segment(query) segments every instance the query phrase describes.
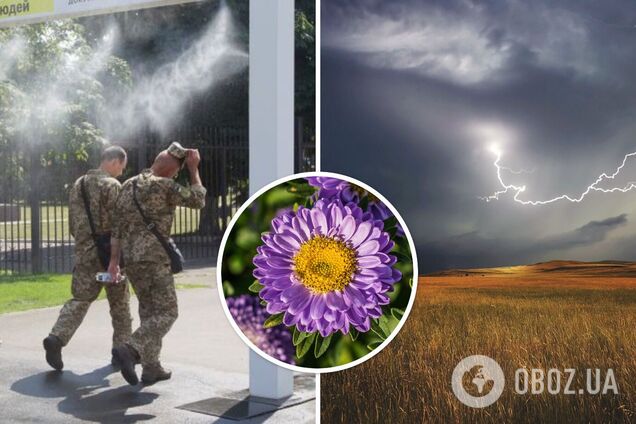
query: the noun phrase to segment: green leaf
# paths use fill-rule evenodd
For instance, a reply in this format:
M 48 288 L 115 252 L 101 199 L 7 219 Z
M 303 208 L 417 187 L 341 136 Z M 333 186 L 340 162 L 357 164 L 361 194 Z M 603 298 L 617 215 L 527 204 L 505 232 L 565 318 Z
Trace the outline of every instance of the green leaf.
M 394 250 L 389 253 L 394 256 L 399 260 L 397 261 L 404 263 L 408 263 L 412 262 L 412 258 L 410 256 L 403 253 L 397 250 Z
M 308 337 L 304 338 L 296 347 L 296 355 L 298 358 L 302 358 L 310 349 L 316 337 L 316 333 L 310 333 Z
M 397 218 L 395 216 L 391 216 L 385 220 L 384 221 L 384 225 L 385 231 L 389 229 L 397 226 L 398 222 Z
M 264 288 L 264 287 L 260 282 L 256 280 L 249 286 L 248 290 L 251 292 L 255 293 L 259 293 L 262 288 Z
M 289 182 L 289 187 L 288 185 L 287 191 L 296 195 L 299 197 L 303 197 L 310 196 L 316 191 L 316 188 L 312 186 L 307 183 Z
M 386 315 L 381 315 L 378 319 L 372 320 L 371 328 L 374 333 L 383 340 L 385 340 L 391 334 L 392 330 L 390 320 Z
M 382 341 L 374 341 L 367 345 L 367 347 L 369 350 L 373 350 L 377 348 L 378 346 L 382 344 Z
M 267 306 L 267 302 L 263 300 L 261 300 L 260 305 L 263 306 Z
M 358 338 L 359 334 L 359 333 L 355 328 L 351 327 L 350 328 L 349 334 L 352 340 L 353 341 L 354 341 Z
M 267 319 L 263 325 L 264 328 L 271 328 L 281 324 L 283 320 L 284 313 L 278 313 L 280 314 L 273 315 L 268 318 Z
M 391 325 L 389 316 L 385 315 L 383 315 L 378 319 L 379 323 L 379 324 L 382 329 L 382 330 L 387 337 L 390 335 L 393 329 L 392 325 Z
M 371 331 L 377 335 L 377 336 L 383 340 L 387 337 L 384 333 L 379 323 L 379 320 L 375 319 L 372 322 L 371 327 Z
M 235 290 L 231 282 L 226 280 L 226 281 L 223 282 L 223 286 L 224 294 L 227 298 L 227 296 L 232 296 L 235 294 Z
M 359 204 L 358 204 L 361 209 L 365 211 L 367 210 L 369 202 L 369 200 L 368 196 L 365 196 L 361 198 Z
M 261 240 L 259 234 L 255 231 L 250 228 L 246 227 L 242 227 L 237 230 L 236 235 L 234 241 L 237 247 L 248 250 L 254 248 L 260 244 Z
M 311 333 L 303 332 L 299 331 L 296 327 L 294 327 L 293 338 L 293 345 L 296 346 L 300 343 L 305 339 L 311 335 Z
M 399 320 L 397 321 L 401 320 L 404 315 L 405 312 L 402 310 L 398 308 L 391 308 L 391 313 L 395 319 Z
M 330 335 L 326 338 L 318 337 L 317 338 L 315 346 L 314 351 L 315 358 L 318 358 L 324 354 L 327 350 L 329 346 L 331 341 L 332 335 Z

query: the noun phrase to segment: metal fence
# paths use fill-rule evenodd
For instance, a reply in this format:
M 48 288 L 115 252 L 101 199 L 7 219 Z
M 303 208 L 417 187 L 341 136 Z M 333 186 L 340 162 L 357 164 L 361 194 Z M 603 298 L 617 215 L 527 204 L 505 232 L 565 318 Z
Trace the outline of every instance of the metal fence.
M 72 157 L 60 157 L 37 146 L 22 143 L 20 148 L 0 147 L 0 176 L 4 182 L 0 187 L 0 274 L 40 272 L 70 272 L 74 263 L 73 240 L 68 228 L 68 192 L 72 183 L 89 169 L 98 166 L 99 148 L 90 151 L 88 160 Z M 248 133 L 246 128 L 192 127 L 178 130 L 169 135 L 163 136 L 149 133 L 127 140 L 120 141 L 129 153 L 129 164 L 123 178 L 130 177 L 149 166 L 157 153 L 175 139 L 185 146 L 195 146 L 201 153 L 201 177 L 207 189 L 206 207 L 200 211 L 183 208 L 177 208 L 171 233 L 187 260 L 205 258 L 214 263 L 221 238 L 232 216 L 248 197 L 249 155 Z M 312 170 L 315 163 L 315 147 L 297 141 L 296 165 L 302 171 Z M 187 170 L 179 178 L 187 182 Z
M 314 171 L 316 168 L 315 138 L 314 131 L 306 126 L 305 120 L 298 116 L 295 120 L 294 136 L 295 140 L 294 159 L 294 169 L 295 173 L 310 171 Z

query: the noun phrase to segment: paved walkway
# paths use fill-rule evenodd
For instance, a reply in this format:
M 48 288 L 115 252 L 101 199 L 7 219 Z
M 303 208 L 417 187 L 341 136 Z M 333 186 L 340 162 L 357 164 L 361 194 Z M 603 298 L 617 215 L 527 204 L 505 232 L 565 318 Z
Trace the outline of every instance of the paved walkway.
M 172 330 L 164 340 L 162 362 L 173 371 L 173 379 L 147 387 L 130 387 L 109 364 L 111 328 L 107 302 L 99 300 L 93 304 L 83 324 L 67 347 L 63 349 L 65 370 L 60 373 L 51 370 L 45 362 L 41 342 L 56 319 L 59 307 L 0 315 L 0 408 L 0 422 L 30 422 L 69 423 L 83 421 L 106 423 L 125 423 L 149 420 L 164 423 L 234 422 L 175 408 L 180 405 L 213 397 L 234 397 L 248 386 L 248 349 L 231 328 L 221 308 L 214 277 L 214 268 L 195 268 L 182 273 L 178 279 L 181 284 L 206 284 L 210 287 L 185 289 L 178 292 L 180 315 Z M 315 418 L 315 401 L 311 401 L 245 422 L 278 422 L 313 423 Z M 136 298 L 132 300 L 133 312 L 137 310 Z M 136 318 L 132 328 L 139 324 Z

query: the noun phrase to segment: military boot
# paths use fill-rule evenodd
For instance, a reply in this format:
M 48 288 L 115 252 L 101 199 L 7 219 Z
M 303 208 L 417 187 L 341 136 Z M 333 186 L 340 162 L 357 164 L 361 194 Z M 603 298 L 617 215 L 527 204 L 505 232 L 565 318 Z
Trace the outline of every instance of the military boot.
M 159 381 L 167 380 L 171 378 L 171 371 L 163 368 L 160 364 L 156 366 L 148 366 L 144 367 L 141 380 L 146 385 L 151 385 Z
M 114 368 L 118 369 L 122 366 L 121 365 L 119 358 L 113 354 L 111 358 L 111 364 Z
M 139 355 L 133 348 L 128 345 L 123 345 L 112 349 L 113 359 L 119 363 L 121 373 L 125 380 L 131 385 L 138 385 L 139 380 L 135 370 L 135 365 L 139 359 Z
M 54 369 L 59 371 L 63 369 L 63 364 L 61 351 L 63 346 L 62 341 L 58 337 L 53 335 L 50 335 L 43 340 L 43 346 L 46 352 L 46 360 L 49 365 Z
M 114 368 L 119 369 L 121 368 L 121 364 L 119 358 L 114 355 L 112 355 L 111 360 L 111 364 Z M 139 358 L 136 358 L 135 363 L 135 364 L 139 364 L 140 362 Z

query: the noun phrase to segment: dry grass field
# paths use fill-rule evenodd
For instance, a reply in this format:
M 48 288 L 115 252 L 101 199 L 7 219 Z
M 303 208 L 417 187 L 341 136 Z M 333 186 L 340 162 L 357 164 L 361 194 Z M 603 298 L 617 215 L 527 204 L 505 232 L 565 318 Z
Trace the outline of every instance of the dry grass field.
M 370 360 L 350 370 L 321 376 L 322 423 L 421 423 L 508 422 L 531 423 L 544 422 L 567 423 L 636 422 L 636 264 L 616 262 L 586 263 L 555 261 L 549 263 L 507 268 L 450 271 L 420 278 L 414 308 L 400 333 L 387 348 Z M 620 394 L 572 395 L 562 394 L 519 395 L 514 390 L 515 369 L 575 368 L 579 371 L 572 386 L 577 390 L 586 386 L 584 368 L 600 368 L 604 379 L 608 368 L 613 369 Z M 474 354 L 486 355 L 496 360 L 503 368 L 506 379 L 505 389 L 500 399 L 488 408 L 474 409 L 463 405 L 455 397 L 451 388 L 451 373 L 461 359 Z

